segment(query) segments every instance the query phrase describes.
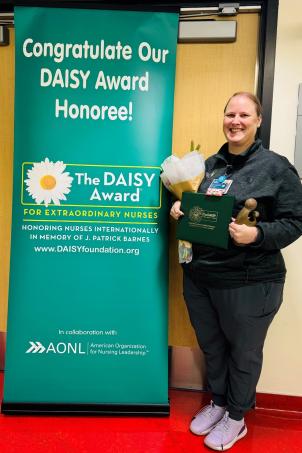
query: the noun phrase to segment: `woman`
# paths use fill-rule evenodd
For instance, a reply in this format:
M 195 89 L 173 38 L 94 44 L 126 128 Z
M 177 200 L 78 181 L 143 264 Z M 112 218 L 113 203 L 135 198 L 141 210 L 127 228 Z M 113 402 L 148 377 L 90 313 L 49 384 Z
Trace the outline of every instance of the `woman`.
M 189 430 L 198 435 L 207 435 L 204 440 L 206 445 L 215 450 L 226 450 L 248 433 L 243 416 L 255 403 L 255 393 L 262 366 L 262 351 L 268 327 L 281 305 L 286 269 L 280 250 L 296 240 L 302 233 L 302 190 L 300 180 L 295 169 L 286 158 L 264 148 L 259 140 L 255 140 L 256 133 L 262 122 L 261 106 L 257 97 L 248 92 L 237 92 L 230 98 L 224 110 L 223 131 L 227 141 L 218 152 L 206 160 L 206 173 L 198 192 L 206 193 L 213 180 L 232 180 L 227 193 L 235 196 L 233 218 L 229 226 L 230 242 L 227 250 L 193 243 L 193 261 L 183 265 L 184 275 L 184 295 L 190 318 L 199 344 L 205 355 L 209 387 L 212 393 L 212 402 L 203 408 L 192 420 Z M 259 214 L 257 226 L 238 225 L 234 220 L 248 198 L 256 198 Z M 175 220 L 183 215 L 180 201 L 176 201 L 172 207 L 170 214 Z

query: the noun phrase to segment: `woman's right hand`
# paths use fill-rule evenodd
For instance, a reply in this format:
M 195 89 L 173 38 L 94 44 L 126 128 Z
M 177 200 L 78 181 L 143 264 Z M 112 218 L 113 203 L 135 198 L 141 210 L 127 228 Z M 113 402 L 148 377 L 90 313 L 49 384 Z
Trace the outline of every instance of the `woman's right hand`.
M 176 220 L 180 219 L 178 218 L 184 215 L 184 213 L 180 210 L 181 202 L 181 201 L 177 200 L 173 205 L 170 211 L 170 215 Z

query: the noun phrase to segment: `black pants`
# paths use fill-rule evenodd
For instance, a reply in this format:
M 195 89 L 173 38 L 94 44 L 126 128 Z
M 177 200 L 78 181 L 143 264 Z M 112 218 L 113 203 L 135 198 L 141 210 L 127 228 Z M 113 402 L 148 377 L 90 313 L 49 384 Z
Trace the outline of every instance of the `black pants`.
M 188 276 L 184 274 L 184 296 L 192 325 L 195 331 L 198 342 L 205 356 L 208 382 L 214 403 L 221 406 L 226 405 L 232 419 L 240 420 L 245 412 L 253 406 L 255 402 L 256 387 L 261 371 L 263 359 L 263 347 L 268 328 L 282 302 L 283 289 L 284 283 L 268 282 L 228 289 L 197 287 Z

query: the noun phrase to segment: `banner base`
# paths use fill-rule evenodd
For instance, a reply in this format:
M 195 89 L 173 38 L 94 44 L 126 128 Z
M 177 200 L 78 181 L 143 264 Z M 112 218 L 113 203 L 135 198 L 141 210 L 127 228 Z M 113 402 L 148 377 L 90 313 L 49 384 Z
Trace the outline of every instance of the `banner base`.
M 110 415 L 143 416 L 170 416 L 170 404 L 128 404 L 65 404 L 43 403 L 12 403 L 3 401 L 1 407 L 1 413 L 8 415 L 77 415 L 81 416 L 88 415 Z

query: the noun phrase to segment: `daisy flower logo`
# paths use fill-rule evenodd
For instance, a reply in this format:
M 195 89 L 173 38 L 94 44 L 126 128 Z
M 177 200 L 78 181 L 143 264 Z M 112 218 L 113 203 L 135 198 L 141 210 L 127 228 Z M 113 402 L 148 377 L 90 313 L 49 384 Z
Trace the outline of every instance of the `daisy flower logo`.
M 70 188 L 72 184 L 73 178 L 69 176 L 69 172 L 64 172 L 66 166 L 62 161 L 52 162 L 46 157 L 45 160 L 38 163 L 34 163 L 32 168 L 27 171 L 27 175 L 28 179 L 24 180 L 27 186 L 26 190 L 38 205 L 44 203 L 46 207 L 52 202 L 56 205 L 60 205 L 60 200 L 66 200 L 66 194 L 70 193 Z

